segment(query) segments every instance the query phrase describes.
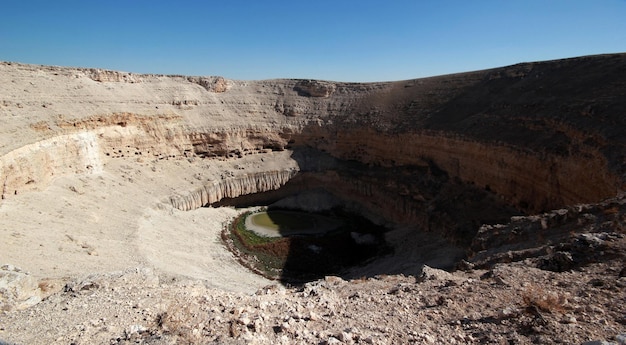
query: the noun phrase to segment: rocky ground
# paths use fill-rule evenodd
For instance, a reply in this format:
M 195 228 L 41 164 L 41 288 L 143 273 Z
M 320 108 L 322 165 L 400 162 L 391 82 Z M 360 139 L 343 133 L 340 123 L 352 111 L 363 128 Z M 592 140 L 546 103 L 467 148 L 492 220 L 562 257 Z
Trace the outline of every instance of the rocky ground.
M 499 264 L 488 270 L 469 270 L 450 273 L 425 266 L 421 276 L 380 276 L 347 281 L 333 276 L 298 287 L 286 287 L 276 284 L 268 285 L 251 295 L 225 292 L 207 287 L 204 281 L 181 280 L 158 276 L 148 269 L 139 269 L 111 274 L 90 276 L 69 282 L 62 289 L 31 308 L 2 315 L 0 335 L 6 344 L 208 344 L 408 344 L 466 344 L 470 343 L 497 344 L 579 344 L 592 341 L 603 341 L 623 344 L 626 340 L 624 300 L 626 285 L 622 259 L 591 265 L 567 272 L 557 273 L 538 269 L 530 262 Z
M 515 217 L 509 225 L 483 226 L 473 245 L 476 250 L 487 240 L 492 246 L 459 262 L 456 269 L 450 272 L 423 265 L 416 275 L 379 275 L 348 279 L 333 275 L 293 287 L 271 282 L 251 293 L 230 291 L 216 286 L 212 279 L 196 279 L 164 273 L 145 267 L 104 274 L 93 274 L 66 280 L 31 280 L 43 293 L 43 301 L 33 297 L 0 314 L 0 339 L 6 344 L 230 344 L 471 344 L 626 344 L 626 272 L 625 197 L 621 196 L 598 204 L 584 205 L 527 217 Z M 25 283 L 29 276 L 15 267 L 4 265 L 0 277 L 20 276 Z M 368 266 L 378 265 L 374 262 L 362 267 L 354 267 L 346 276 L 368 271 Z M 533 241 L 532 232 L 543 232 L 543 241 Z M 524 242 L 516 241 L 515 236 L 526 237 Z

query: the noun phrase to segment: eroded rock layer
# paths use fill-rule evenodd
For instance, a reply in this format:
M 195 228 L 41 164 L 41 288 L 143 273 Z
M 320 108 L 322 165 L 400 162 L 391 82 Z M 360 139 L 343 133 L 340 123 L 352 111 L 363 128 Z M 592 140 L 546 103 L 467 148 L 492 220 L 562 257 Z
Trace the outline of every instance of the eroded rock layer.
M 225 198 L 232 198 L 255 193 L 260 193 L 277 189 L 287 183 L 298 171 L 292 170 L 282 170 L 280 171 L 267 171 L 260 173 L 239 175 L 235 177 L 219 180 L 203 186 L 184 195 L 172 196 L 170 201 L 172 205 L 178 209 L 186 211 L 199 208 L 219 201 Z
M 286 150 L 294 153 L 290 166 L 264 165 L 264 171 L 239 171 L 172 194 L 169 201 L 182 211 L 197 208 L 224 198 L 278 189 L 299 173 L 313 174 L 317 184 L 336 191 L 346 200 L 356 200 L 365 208 L 395 222 L 418 222 L 422 227 L 440 231 L 445 225 L 433 227 L 432 215 L 438 196 L 451 185 L 473 186 L 475 197 L 481 189 L 502 199 L 488 203 L 504 210 L 504 203 L 522 211 L 537 212 L 583 202 L 595 202 L 615 195 L 623 189 L 626 170 L 624 129 L 626 54 L 616 54 L 519 65 L 476 72 L 396 82 L 364 84 L 301 80 L 235 81 L 217 77 L 193 77 L 137 74 L 89 69 L 80 69 L 0 63 L 0 72 L 8 82 L 0 85 L 0 125 L 3 129 L 3 139 L 0 143 L 0 180 L 3 200 L 24 191 L 45 188 L 53 178 L 66 175 L 97 173 L 111 160 L 122 158 L 138 160 L 225 160 Z M 322 153 L 335 160 L 360 164 L 356 170 L 343 163 L 323 164 Z M 464 218 L 449 221 L 468 221 L 476 228 L 487 219 Z
M 476 72 L 396 82 L 358 83 L 306 80 L 235 81 L 220 77 L 147 75 L 114 71 L 0 63 L 0 314 L 0 343 L 75 343 L 166 342 L 351 343 L 596 343 L 595 339 L 623 341 L 624 291 L 626 284 L 626 200 L 623 191 L 626 180 L 626 53 L 523 64 Z M 392 251 L 332 276 L 308 283 L 298 289 L 280 287 L 244 268 L 220 241 L 225 225 L 244 211 L 231 207 L 202 207 L 262 205 L 278 201 L 279 207 L 306 210 L 344 210 L 368 218 Z M 286 247 L 286 268 L 320 247 Z M 447 273 L 429 267 L 458 269 Z

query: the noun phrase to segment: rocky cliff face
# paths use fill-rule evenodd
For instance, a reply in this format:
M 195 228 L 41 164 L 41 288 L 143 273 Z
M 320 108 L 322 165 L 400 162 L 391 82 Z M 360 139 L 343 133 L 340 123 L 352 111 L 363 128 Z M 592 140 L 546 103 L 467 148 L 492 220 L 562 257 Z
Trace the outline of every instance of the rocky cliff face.
M 95 134 L 90 132 L 81 132 L 73 134 L 63 135 L 30 144 L 8 153 L 0 158 L 0 176 L 2 176 L 2 199 L 8 198 L 11 194 L 15 195 L 19 192 L 37 189 L 48 184 L 56 176 L 92 173 L 98 173 L 102 171 L 102 162 L 98 141 Z
M 212 182 L 201 187 L 186 194 L 172 196 L 170 199 L 171 204 L 178 209 L 185 211 L 199 208 L 219 201 L 225 198 L 235 198 L 244 195 L 259 193 L 275 190 L 286 184 L 291 178 L 297 174 L 297 170 L 293 169 L 278 171 L 265 171 L 260 173 L 250 174 L 245 174 Z
M 396 169 L 414 169 L 416 175 L 403 174 L 399 181 L 406 190 L 390 193 L 383 201 L 396 221 L 413 219 L 424 210 L 400 200 L 423 198 L 413 181 L 419 180 L 419 168 L 438 169 L 450 179 L 495 193 L 507 203 L 523 211 L 536 212 L 582 202 L 592 202 L 616 195 L 623 188 L 626 171 L 622 116 L 626 106 L 622 93 L 626 72 L 626 55 L 607 55 L 549 62 L 523 64 L 497 69 L 447 76 L 397 82 L 360 84 L 299 80 L 276 80 L 252 82 L 228 81 L 219 77 L 195 77 L 144 75 L 89 69 L 73 69 L 3 63 L 0 71 L 16 85 L 2 85 L 1 109 L 6 136 L 0 148 L 0 174 L 4 198 L 21 191 L 43 187 L 56 175 L 97 172 L 108 160 L 128 156 L 146 159 L 187 159 L 194 158 L 227 159 L 273 151 L 313 149 L 344 161 L 357 161 L 365 167 L 381 167 L 393 175 Z M 172 197 L 172 203 L 180 209 L 189 209 L 227 197 L 277 188 L 294 176 L 293 170 L 278 169 L 224 180 Z M 389 181 L 370 178 L 365 173 L 354 177 L 354 183 L 367 185 L 371 197 Z M 54 88 L 60 82 L 65 83 L 67 91 Z M 8 120 L 23 115 L 22 123 Z
M 326 134 L 321 137 L 330 139 L 304 138 L 305 143 L 312 139 L 316 146 L 339 157 L 387 167 L 402 166 L 423 166 L 433 164 L 452 176 L 461 180 L 495 192 L 503 197 L 510 203 L 530 212 L 550 209 L 571 203 L 595 201 L 614 195 L 620 189 L 621 183 L 617 175 L 608 169 L 608 159 L 595 149 L 584 148 L 587 152 L 563 155 L 545 152 L 537 153 L 524 148 L 498 143 L 486 143 L 459 136 L 451 136 L 445 133 L 405 133 L 389 134 L 367 128 L 352 131 L 346 130 Z

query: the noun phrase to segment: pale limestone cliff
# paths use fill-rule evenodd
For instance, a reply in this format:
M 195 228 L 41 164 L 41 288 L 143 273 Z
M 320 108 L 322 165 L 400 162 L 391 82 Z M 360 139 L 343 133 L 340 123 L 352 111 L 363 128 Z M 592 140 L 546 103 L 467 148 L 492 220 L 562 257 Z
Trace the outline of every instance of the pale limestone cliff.
M 90 69 L 90 78 L 98 82 L 124 82 L 133 83 L 140 82 L 139 78 L 131 73 L 127 73 L 107 70 L 99 69 Z
M 396 169 L 429 167 L 431 171 L 439 170 L 452 181 L 458 181 L 496 194 L 509 204 L 523 211 L 536 212 L 574 203 L 599 201 L 623 190 L 625 171 L 621 113 L 626 107 L 616 93 L 623 78 L 626 55 L 612 55 L 519 65 L 498 69 L 407 81 L 363 84 L 299 80 L 233 81 L 217 77 L 194 77 L 132 74 L 110 71 L 1 63 L 0 71 L 7 82 L 0 84 L 0 125 L 4 130 L 0 148 L 0 178 L 5 199 L 23 190 L 42 189 L 56 176 L 95 171 L 113 159 L 130 157 L 145 160 L 192 159 L 229 159 L 284 150 L 296 153 L 304 148 L 323 151 L 338 159 L 363 163 L 362 173 L 349 177 L 352 184 L 366 186 L 362 200 L 395 221 L 414 220 L 425 216 L 430 196 L 416 182 L 421 174 L 403 176 L 398 181 L 402 187 L 387 189 L 388 180 L 379 176 L 377 181 L 369 177 L 369 167 L 384 167 L 392 176 Z M 230 194 L 217 191 L 190 192 L 191 199 L 180 203 L 182 208 L 193 208 L 220 195 L 232 195 L 283 185 L 292 175 L 271 183 L 248 178 Z M 341 168 L 333 167 L 325 177 L 327 186 L 344 185 L 342 178 L 333 181 L 330 176 L 341 176 Z M 277 166 L 269 172 L 282 170 Z
M 450 136 L 445 133 L 402 133 L 391 135 L 366 128 L 349 131 L 339 131 L 322 135 L 323 139 L 304 137 L 303 141 L 315 140 L 314 145 L 343 159 L 350 159 L 372 164 L 378 164 L 388 167 L 434 164 L 450 175 L 462 180 L 493 191 L 505 198 L 510 203 L 532 211 L 552 209 L 560 206 L 574 203 L 596 201 L 614 195 L 623 187 L 619 177 L 608 169 L 609 163 L 606 157 L 595 148 L 587 148 L 588 152 L 581 152 L 566 156 L 550 153 L 535 153 L 525 148 L 497 143 L 483 143 L 463 137 Z
M 59 176 L 102 172 L 102 161 L 99 143 L 94 132 L 79 132 L 78 133 L 58 136 L 21 147 L 0 157 L 0 175 L 2 179 L 2 200 L 13 194 L 20 192 L 37 189 L 44 187 L 54 178 Z
M 277 171 L 266 171 L 258 173 L 247 174 L 226 178 L 209 183 L 197 189 L 182 195 L 175 195 L 170 198 L 171 204 L 176 208 L 184 211 L 196 209 L 219 201 L 225 198 L 235 198 L 244 195 L 269 191 L 278 189 L 284 185 L 294 176 L 299 172 L 295 169 Z
M 200 85 L 210 92 L 220 93 L 228 91 L 229 86 L 228 81 L 222 77 L 188 77 L 189 81 Z

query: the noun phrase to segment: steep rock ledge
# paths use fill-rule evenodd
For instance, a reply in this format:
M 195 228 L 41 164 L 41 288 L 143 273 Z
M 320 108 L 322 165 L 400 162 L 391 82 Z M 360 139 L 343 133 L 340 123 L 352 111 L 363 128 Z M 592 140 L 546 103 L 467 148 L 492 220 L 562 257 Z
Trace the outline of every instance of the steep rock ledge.
M 463 246 L 468 245 L 480 223 L 494 224 L 508 220 L 511 215 L 520 214 L 517 210 L 507 205 L 502 199 L 495 197 L 493 193 L 478 187 L 460 182 L 446 174 L 440 169 L 432 165 L 421 166 L 389 167 L 368 166 L 354 161 L 344 161 L 310 148 L 295 148 L 290 157 L 297 166 L 297 172 L 279 188 L 260 193 L 235 193 L 223 199 L 217 197 L 209 203 L 215 206 L 235 206 L 266 205 L 294 196 L 303 197 L 320 192 L 330 196 L 343 210 L 361 215 L 376 224 L 390 227 L 407 226 L 427 232 L 437 233 L 453 242 Z M 207 198 L 200 198 L 200 191 L 194 193 L 193 201 L 187 204 L 201 206 L 207 204 Z M 249 186 L 261 182 L 245 179 Z M 250 176 L 263 177 L 263 173 Z M 256 190 L 248 186 L 247 190 Z
M 188 80 L 193 83 L 200 85 L 210 92 L 221 93 L 225 92 L 229 89 L 228 81 L 222 77 L 188 77 Z
M 396 168 L 416 168 L 415 175 L 407 176 L 407 180 L 420 178 L 421 168 L 438 169 L 452 181 L 495 193 L 509 204 L 530 212 L 542 211 L 582 202 L 595 202 L 614 195 L 624 188 L 625 157 L 623 80 L 626 75 L 626 54 L 607 55 L 519 65 L 483 71 L 397 82 L 364 84 L 298 80 L 228 81 L 213 77 L 132 75 L 139 83 L 125 82 L 125 73 L 99 73 L 102 80 L 121 81 L 114 83 L 95 82 L 90 76 L 98 71 L 3 63 L 0 70 L 8 82 L 0 84 L 1 124 L 7 135 L 0 145 L 2 166 L 0 182 L 4 183 L 5 197 L 17 190 L 31 189 L 58 174 L 82 172 L 75 165 L 87 166 L 85 158 L 97 156 L 102 160 L 131 156 L 140 159 L 187 159 L 210 158 L 222 160 L 271 151 L 313 149 L 327 152 L 338 159 L 363 164 L 365 170 L 379 166 L 394 175 Z M 29 151 L 28 146 L 54 142 L 56 137 L 76 142 L 67 150 L 43 147 L 49 158 L 37 158 L 39 149 Z M 374 193 L 389 179 L 368 180 L 363 175 L 353 179 Z M 94 136 L 98 146 L 83 153 L 77 146 L 83 132 Z M 398 200 L 427 198 L 415 190 L 398 188 L 395 195 Z M 199 192 L 180 207 L 195 207 L 215 193 Z M 393 204 L 405 214 L 414 213 L 412 204 L 401 206 L 388 201 L 393 198 L 381 198 L 383 206 Z M 30 178 L 40 165 L 42 171 L 53 171 L 42 177 Z M 25 128 L 35 135 L 26 140 L 18 133 Z
M 304 80 L 298 82 L 294 87 L 294 89 L 304 96 L 315 97 L 329 97 L 335 92 L 336 88 L 335 84 L 328 82 L 313 80 Z
M 245 174 L 214 181 L 188 193 L 180 195 L 174 195 L 170 197 L 169 201 L 175 208 L 185 211 L 196 209 L 221 200 L 225 198 L 235 198 L 244 195 L 269 191 L 277 189 L 284 185 L 299 172 L 295 169 L 286 169 L 288 170 L 270 171 L 265 171 L 257 173 Z
M 426 166 L 433 164 L 454 178 L 494 192 L 511 204 L 531 212 L 543 211 L 574 203 L 598 201 L 615 195 L 623 187 L 621 179 L 611 171 L 606 157 L 593 148 L 570 155 L 560 155 L 547 152 L 541 153 L 501 143 L 489 143 L 473 140 L 459 136 L 455 137 L 445 133 L 400 133 L 393 135 L 371 129 L 360 129 L 348 130 L 316 127 L 312 132 L 303 131 L 302 137 L 294 136 L 296 144 L 302 142 L 327 152 L 341 159 L 356 160 L 367 164 L 378 165 L 390 168 L 397 166 Z
M 13 191 L 29 189 L 47 181 L 56 174 L 97 171 L 103 158 L 132 157 L 147 159 L 171 159 L 199 157 L 211 157 L 221 159 L 288 149 L 298 151 L 309 147 L 324 151 L 341 160 L 362 162 L 365 170 L 378 166 L 392 173 L 396 168 L 409 167 L 423 168 L 432 166 L 443 171 L 450 177 L 496 193 L 509 203 L 530 212 L 543 211 L 574 203 L 596 201 L 615 195 L 620 188 L 620 179 L 610 171 L 606 157 L 599 152 L 590 149 L 570 155 L 559 155 L 551 153 L 538 153 L 499 143 L 485 143 L 443 133 L 426 132 L 389 134 L 366 128 L 345 129 L 340 125 L 314 125 L 282 127 L 273 130 L 249 128 L 225 130 L 211 129 L 191 131 L 180 126 L 182 119 L 176 116 L 144 116 L 127 113 L 93 117 L 74 121 L 58 121 L 55 125 L 63 130 L 76 133 L 46 139 L 35 145 L 36 149 L 24 147 L 2 157 L 2 174 L 6 198 Z M 393 216 L 392 219 L 413 219 L 411 206 L 395 205 L 405 198 L 399 193 L 396 202 L 389 196 L 381 199 L 385 205 L 394 204 L 397 212 L 406 216 Z M 200 205 L 191 201 L 182 203 L 194 206 L 180 206 L 189 209 L 218 201 L 215 196 Z M 48 149 L 47 159 L 31 161 L 27 157 L 37 151 L 44 155 Z M 386 183 L 384 178 L 377 182 L 372 180 L 367 182 L 371 190 L 378 190 L 373 185 Z M 81 149 L 74 147 L 88 139 L 92 141 Z M 399 192 L 419 198 L 419 192 Z M 48 170 L 52 171 L 44 178 L 38 175 Z M 406 179 L 418 178 L 422 173 L 416 171 L 415 175 Z M 273 189 L 264 187 L 250 190 L 257 191 Z M 45 167 L 35 174 L 37 165 Z M 77 165 L 82 169 L 67 170 Z M 245 183 L 257 184 L 252 179 Z M 56 168 L 44 168 L 56 164 Z M 317 165 L 315 161 L 306 165 Z M 61 172 L 60 167 L 69 171 Z
M 128 73 L 115 71 L 99 69 L 90 69 L 90 78 L 98 82 L 122 82 L 133 83 L 140 82 L 138 76 L 131 73 Z
M 100 152 L 99 143 L 95 134 L 91 132 L 80 132 L 73 134 L 63 135 L 31 144 L 10 152 L 0 157 L 0 174 L 3 199 L 20 192 L 39 189 L 46 186 L 55 176 L 70 175 L 86 173 L 98 173 L 102 171 L 102 163 Z
M 0 177 L 2 185 L 2 199 L 23 191 L 40 190 L 46 187 L 52 179 L 59 176 L 102 172 L 106 159 L 126 156 L 162 159 L 170 157 L 182 156 L 193 149 L 188 142 L 187 137 L 177 126 L 179 118 L 172 116 L 147 117 L 128 113 L 120 113 L 107 116 L 95 116 L 76 121 L 58 120 L 54 126 L 60 129 L 57 133 L 69 133 L 56 135 L 46 128 L 45 139 L 26 145 L 0 156 Z

